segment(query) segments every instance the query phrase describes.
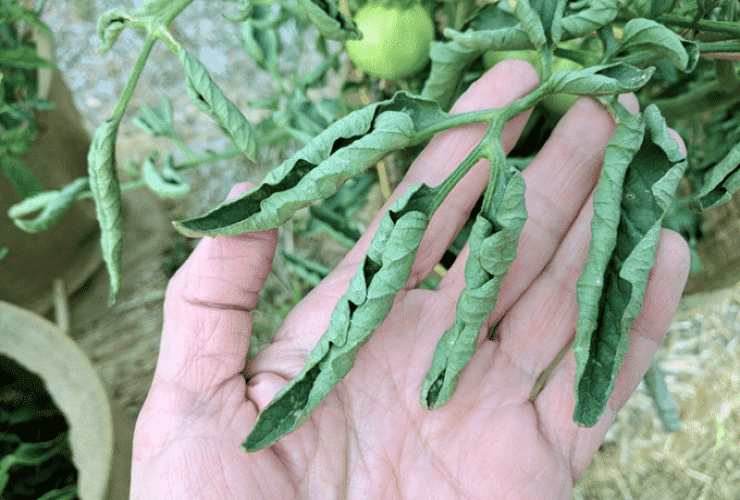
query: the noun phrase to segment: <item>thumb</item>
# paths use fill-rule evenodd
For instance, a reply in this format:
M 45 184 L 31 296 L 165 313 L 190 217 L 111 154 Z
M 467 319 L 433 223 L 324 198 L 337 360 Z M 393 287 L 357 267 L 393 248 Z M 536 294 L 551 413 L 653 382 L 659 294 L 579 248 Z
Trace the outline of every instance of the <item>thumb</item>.
M 252 329 L 251 311 L 256 307 L 259 294 L 271 269 L 277 241 L 277 230 L 228 237 L 203 238 L 192 254 L 171 280 L 166 293 L 164 309 L 164 323 L 159 358 L 153 382 L 179 387 L 200 397 L 208 397 L 226 381 L 241 373 L 245 365 Z M 228 197 L 233 197 L 249 189 L 250 185 L 240 184 L 233 189 Z

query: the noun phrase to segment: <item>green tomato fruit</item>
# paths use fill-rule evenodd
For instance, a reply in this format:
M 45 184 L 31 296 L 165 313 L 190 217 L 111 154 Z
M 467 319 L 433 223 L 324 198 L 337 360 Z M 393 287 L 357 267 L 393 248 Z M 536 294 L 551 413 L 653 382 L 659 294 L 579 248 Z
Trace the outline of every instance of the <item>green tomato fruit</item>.
M 545 109 L 555 114 L 560 115 L 564 115 L 580 96 L 568 94 L 554 94 L 544 98 L 542 102 Z M 571 60 L 557 57 L 554 57 L 552 72 L 565 71 L 569 71 L 581 69 L 581 65 Z
M 484 53 L 483 58 L 484 65 L 487 69 L 505 60 L 522 60 L 528 62 L 534 66 L 539 74 L 541 71 L 541 67 L 540 58 L 538 52 L 534 50 L 502 50 L 496 51 L 490 50 Z
M 371 2 L 361 8 L 353 18 L 363 35 L 363 39 L 347 41 L 346 45 L 347 53 L 355 66 L 374 76 L 391 80 L 398 80 L 412 75 L 424 67 L 428 62 L 430 45 L 434 38 L 434 26 L 431 16 L 421 4 L 416 3 L 407 8 Z

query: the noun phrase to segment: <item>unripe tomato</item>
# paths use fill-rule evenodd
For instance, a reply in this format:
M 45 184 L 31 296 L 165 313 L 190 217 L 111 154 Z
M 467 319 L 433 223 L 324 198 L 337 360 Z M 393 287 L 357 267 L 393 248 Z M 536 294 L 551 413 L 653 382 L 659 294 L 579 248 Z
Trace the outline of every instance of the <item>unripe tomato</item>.
M 484 65 L 486 68 L 490 68 L 502 61 L 507 60 L 522 60 L 528 62 L 534 66 L 539 74 L 541 71 L 540 57 L 537 51 L 533 50 L 500 50 L 498 51 L 490 50 L 485 52 L 483 58 Z
M 570 107 L 575 103 L 579 96 L 568 94 L 552 94 L 543 99 L 543 106 L 548 110 L 555 114 L 561 115 L 565 114 Z M 552 72 L 565 71 L 569 71 L 581 69 L 581 65 L 571 60 L 557 57 L 554 58 Z
M 428 61 L 430 45 L 434 38 L 434 26 L 431 16 L 421 4 L 417 3 L 405 8 L 388 4 L 383 4 L 372 1 L 360 8 L 353 19 L 363 35 L 363 39 L 347 41 L 346 48 L 349 56 L 355 66 L 376 77 L 393 80 L 401 79 L 412 75 L 424 67 Z

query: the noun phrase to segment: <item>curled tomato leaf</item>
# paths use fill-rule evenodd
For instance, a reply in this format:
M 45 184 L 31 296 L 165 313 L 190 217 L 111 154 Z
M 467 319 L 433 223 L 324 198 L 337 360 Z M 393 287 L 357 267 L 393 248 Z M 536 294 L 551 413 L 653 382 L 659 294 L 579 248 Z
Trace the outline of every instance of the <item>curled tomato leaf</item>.
M 119 122 L 114 120 L 107 120 L 96 129 L 87 157 L 88 165 L 89 185 L 91 190 L 101 231 L 101 245 L 103 258 L 110 278 L 110 302 L 113 303 L 120 287 L 120 270 L 123 234 L 123 218 L 121 200 L 121 190 L 115 166 L 115 145 Z
M 668 132 L 668 128 L 657 107 L 649 106 L 642 115 L 634 116 L 623 110 L 619 112 L 619 123 L 605 154 L 603 171 L 595 192 L 593 204 L 592 239 L 586 265 L 577 285 L 579 310 L 574 347 L 576 362 L 576 405 L 573 418 L 579 425 L 594 426 L 604 410 L 629 347 L 630 330 L 642 306 L 649 273 L 653 267 L 663 219 L 673 203 L 676 190 L 688 164 L 678 145 Z
M 248 159 L 254 160 L 256 155 L 256 142 L 253 127 L 236 105 L 230 101 L 212 79 L 204 65 L 196 58 L 183 49 L 180 53 L 180 59 L 186 75 L 188 92 L 195 103 L 202 109 L 208 112 L 231 138 L 234 143 Z
M 322 35 L 327 39 L 340 41 L 356 39 L 360 39 L 360 34 L 352 20 L 346 17 L 340 10 L 335 0 L 299 0 L 299 2 L 309 20 L 314 24 Z
M 249 451 L 255 451 L 269 446 L 301 424 L 351 369 L 359 349 L 382 322 L 392 307 L 396 295 L 407 282 L 421 241 L 434 209 L 433 200 L 437 191 L 425 185 L 416 185 L 396 202 L 383 218 L 373 239 L 367 254 L 351 282 L 347 291 L 335 307 L 328 328 L 310 354 L 302 371 L 281 390 L 259 416 L 254 428 L 243 445 Z
M 521 173 L 513 167 L 504 175 L 499 174 L 500 181 L 495 189 L 494 204 L 488 212 L 481 211 L 473 224 L 469 239 L 470 253 L 465 266 L 465 276 L 466 286 L 458 301 L 455 323 L 444 334 L 439 341 L 429 370 L 422 385 L 421 402 L 425 408 L 436 408 L 448 401 L 455 391 L 460 374 L 474 354 L 478 338 L 487 318 L 495 306 L 502 283 L 516 255 L 520 235 L 527 217 L 524 195 L 525 184 Z
M 391 99 L 370 105 L 347 115 L 330 126 L 290 158 L 269 173 L 261 185 L 239 197 L 228 201 L 204 215 L 175 223 L 177 229 L 187 236 L 231 235 L 274 228 L 285 222 L 298 210 L 335 194 L 344 182 L 371 167 L 389 153 L 415 144 L 421 139 L 419 132 L 445 116 L 435 103 L 401 92 Z
M 18 228 L 26 232 L 35 233 L 45 231 L 57 223 L 67 212 L 76 200 L 78 195 L 88 189 L 88 179 L 83 177 L 74 181 L 60 190 L 43 192 L 26 199 L 10 208 L 8 214 Z M 39 212 L 34 218 L 27 219 L 27 215 Z
M 740 143 L 735 145 L 725 157 L 714 166 L 709 169 L 705 175 L 702 188 L 697 197 L 702 208 L 706 209 L 724 204 L 730 200 L 734 192 L 740 189 Z

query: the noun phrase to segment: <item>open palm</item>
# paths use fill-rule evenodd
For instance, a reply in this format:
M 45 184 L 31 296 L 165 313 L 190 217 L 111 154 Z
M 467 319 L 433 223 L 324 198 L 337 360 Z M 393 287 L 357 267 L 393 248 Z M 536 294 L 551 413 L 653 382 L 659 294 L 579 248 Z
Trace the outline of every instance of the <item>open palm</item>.
M 572 421 L 575 361 L 568 352 L 552 373 L 541 392 L 532 395 L 536 381 L 574 336 L 577 311 L 575 284 L 586 257 L 590 236 L 591 194 L 599 174 L 603 152 L 614 127 L 607 113 L 590 99 L 581 99 L 558 125 L 546 145 L 525 172 L 528 217 L 517 255 L 489 324 L 498 324 L 496 341 L 487 341 L 483 331 L 478 351 L 462 375 L 455 396 L 443 408 L 429 412 L 419 405 L 419 389 L 439 338 L 454 320 L 456 299 L 464 285 L 465 251 L 434 292 L 415 288 L 432 269 L 469 216 L 487 181 L 487 165 L 479 165 L 458 185 L 434 217 L 418 254 L 411 280 L 397 298 L 391 313 L 360 352 L 352 370 L 304 425 L 269 449 L 248 455 L 240 446 L 261 410 L 290 378 L 300 371 L 308 353 L 327 326 L 332 311 L 362 259 L 379 217 L 340 265 L 291 312 L 272 344 L 245 366 L 251 328 L 250 315 L 272 263 L 276 239 L 275 231 L 230 238 L 204 239 L 170 284 L 165 305 L 165 322 L 159 361 L 152 387 L 137 424 L 134 448 L 132 494 L 134 498 L 210 498 L 225 499 L 362 498 L 454 499 L 459 498 L 568 498 L 574 481 L 592 459 L 614 417 L 644 374 L 677 305 L 688 270 L 688 250 L 678 234 L 663 233 L 643 310 L 632 331 L 631 348 L 606 413 L 593 429 L 578 428 Z M 470 88 L 453 109 L 458 112 L 502 106 L 536 86 L 536 73 L 525 62 L 513 61 L 498 64 Z M 396 197 L 414 182 L 437 185 L 480 139 L 483 128 L 472 126 L 438 135 L 419 157 L 396 192 Z M 519 116 L 508 125 L 503 138 L 509 150 L 514 145 L 527 116 Z M 630 95 L 622 101 L 634 111 L 637 101 Z

